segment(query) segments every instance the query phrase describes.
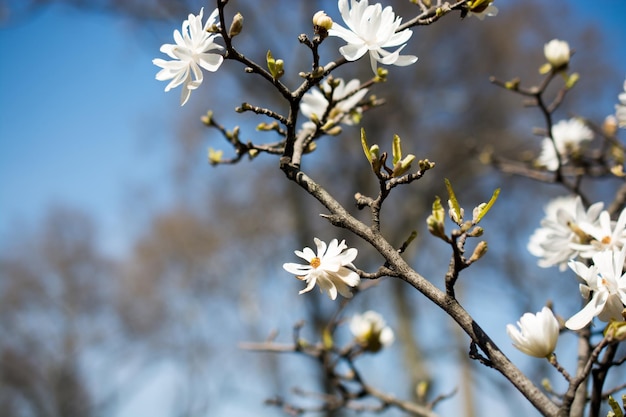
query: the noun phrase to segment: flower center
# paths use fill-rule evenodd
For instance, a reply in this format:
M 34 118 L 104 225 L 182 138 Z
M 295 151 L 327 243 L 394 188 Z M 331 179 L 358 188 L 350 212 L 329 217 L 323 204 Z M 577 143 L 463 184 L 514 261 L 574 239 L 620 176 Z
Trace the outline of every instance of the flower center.
M 601 241 L 603 245 L 604 244 L 607 245 L 611 243 L 611 236 L 607 236 L 603 237 Z
M 310 265 L 314 268 L 318 268 L 321 264 L 321 259 L 317 257 L 315 257 L 310 261 Z

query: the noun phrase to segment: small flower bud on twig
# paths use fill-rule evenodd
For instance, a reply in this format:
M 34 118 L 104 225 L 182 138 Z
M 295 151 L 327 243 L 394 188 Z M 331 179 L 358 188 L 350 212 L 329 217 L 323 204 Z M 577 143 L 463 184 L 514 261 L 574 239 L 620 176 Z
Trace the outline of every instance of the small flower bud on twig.
M 326 38 L 328 35 L 328 30 L 330 30 L 333 25 L 332 19 L 323 11 L 318 11 L 313 17 L 314 33 L 322 39 Z
M 479 242 L 469 260 L 470 262 L 474 262 L 483 257 L 487 252 L 488 246 L 486 241 L 482 241 L 480 242 Z
M 243 26 L 243 17 L 241 13 L 237 13 L 234 17 L 229 30 L 229 37 L 233 37 L 238 35 L 241 31 Z

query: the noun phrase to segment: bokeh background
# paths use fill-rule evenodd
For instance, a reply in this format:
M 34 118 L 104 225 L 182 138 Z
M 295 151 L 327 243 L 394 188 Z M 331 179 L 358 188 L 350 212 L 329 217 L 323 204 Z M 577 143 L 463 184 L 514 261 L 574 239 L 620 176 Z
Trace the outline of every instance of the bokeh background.
M 178 90 L 165 94 L 151 62 L 188 14 L 215 7 L 200 0 L 0 0 L 0 343 L 0 409 L 3 416 L 81 417 L 98 416 L 133 417 L 283 415 L 263 402 L 277 394 L 299 402 L 291 388 L 320 391 L 327 382 L 315 363 L 303 357 L 250 352 L 237 348 L 242 341 L 262 341 L 275 330 L 279 341 L 290 342 L 293 323 L 306 319 L 303 335 L 313 342 L 338 305 L 316 291 L 297 297 L 301 283 L 282 270 L 281 263 L 296 261 L 293 250 L 313 245 L 313 238 L 344 238 L 360 251 L 357 267 L 374 270 L 381 259 L 356 238 L 334 229 L 318 216 L 324 209 L 283 177 L 276 159 L 265 155 L 233 166 L 210 167 L 206 157 L 207 147 L 231 151 L 218 133 L 203 126 L 199 118 L 212 108 L 218 121 L 230 129 L 239 124 L 244 138 L 269 142 L 277 138 L 253 129 L 263 119 L 233 112 L 242 101 L 283 110 L 279 96 L 233 62 L 226 61 L 181 108 Z M 613 111 L 626 74 L 626 3 L 622 0 L 495 1 L 501 14 L 483 21 L 450 15 L 431 27 L 417 27 L 405 52 L 419 56 L 417 65 L 390 69 L 390 81 L 370 90 L 388 104 L 369 113 L 362 123 L 370 141 L 389 147 L 393 133 L 401 135 L 405 151 L 436 162 L 438 167 L 417 183 L 394 192 L 383 212 L 383 229 L 391 241 L 400 244 L 414 228 L 420 235 L 406 255 L 418 271 L 441 287 L 449 258 L 448 247 L 427 234 L 425 220 L 435 195 L 446 196 L 442 178 L 450 178 L 466 211 L 489 198 L 495 187 L 502 188 L 500 200 L 484 222 L 490 253 L 461 276 L 460 299 L 509 356 L 538 383 L 547 376 L 557 389 L 563 386 L 557 374 L 540 360 L 524 358 L 510 344 L 503 328 L 527 311 L 538 311 L 549 299 L 564 317 L 573 314 L 581 304 L 573 274 L 538 268 L 525 247 L 549 197 L 566 194 L 562 188 L 504 174 L 480 163 L 472 149 L 492 149 L 496 154 L 520 160 L 538 155 L 541 138 L 532 134 L 533 127 L 543 127 L 539 111 L 523 107 L 521 98 L 489 84 L 489 75 L 508 80 L 518 75 L 525 86 L 539 82 L 544 43 L 554 38 L 567 40 L 575 51 L 571 67 L 582 79 L 556 114 L 556 120 L 580 114 L 599 125 Z M 358 362 L 371 383 L 400 397 L 411 398 L 418 381 L 429 381 L 432 396 L 457 392 L 437 408 L 443 415 L 486 416 L 527 416 L 536 413 L 494 372 L 467 360 L 468 341 L 441 312 L 401 282 L 382 280 L 377 287 L 361 294 L 343 311 L 346 317 L 370 308 L 383 313 L 397 335 L 394 346 Z M 285 83 L 297 86 L 298 72 L 309 70 L 309 56 L 296 36 L 311 32 L 310 17 L 319 9 L 340 20 L 335 1 L 230 0 L 228 13 L 243 12 L 244 32 L 236 39 L 240 50 L 261 63 L 268 49 L 286 61 Z M 323 139 L 303 167 L 350 207 L 355 192 L 374 193 L 376 187 L 360 148 L 358 127 L 347 127 L 341 136 Z M 617 185 L 613 179 L 587 180 L 582 187 L 592 200 L 610 202 Z M 367 61 L 341 67 L 338 76 L 365 79 L 371 75 Z M 566 366 L 574 366 L 573 338 L 563 337 L 556 352 Z M 328 39 L 320 52 L 324 63 L 337 57 L 338 39 Z M 417 11 L 409 1 L 394 1 L 394 10 L 407 19 Z M 337 342 L 348 341 L 348 330 L 340 327 Z M 626 379 L 623 369 L 612 377 L 613 382 Z

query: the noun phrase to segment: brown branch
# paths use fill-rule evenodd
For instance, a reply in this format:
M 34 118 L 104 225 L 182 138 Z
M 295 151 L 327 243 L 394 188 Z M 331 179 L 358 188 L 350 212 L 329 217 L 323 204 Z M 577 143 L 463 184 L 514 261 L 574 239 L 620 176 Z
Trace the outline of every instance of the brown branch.
M 545 416 L 559 416 L 559 408 L 516 367 L 509 360 L 462 306 L 454 299 L 448 296 L 426 279 L 411 268 L 396 250 L 381 235 L 352 216 L 324 189 L 316 183 L 296 166 L 291 165 L 282 160 L 281 168 L 288 178 L 295 182 L 327 208 L 330 213 L 327 218 L 333 225 L 350 231 L 368 242 L 384 257 L 391 268 L 398 273 L 401 278 L 423 294 L 452 317 L 477 346 L 481 349 L 493 366 L 501 373 Z

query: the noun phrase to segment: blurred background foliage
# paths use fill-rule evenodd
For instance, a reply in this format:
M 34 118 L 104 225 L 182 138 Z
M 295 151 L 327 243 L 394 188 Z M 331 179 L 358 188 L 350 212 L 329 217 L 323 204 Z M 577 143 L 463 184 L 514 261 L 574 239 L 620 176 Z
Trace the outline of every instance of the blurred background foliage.
M 354 237 L 334 229 L 318 216 L 324 208 L 283 177 L 277 159 L 262 154 L 253 161 L 207 170 L 206 147 L 230 151 L 224 139 L 200 123 L 200 116 L 212 108 L 218 121 L 228 127 L 241 126 L 243 139 L 272 142 L 277 137 L 253 129 L 263 119 L 249 114 L 235 115 L 233 108 L 245 101 L 283 112 L 287 109 L 275 92 L 228 60 L 216 74 L 207 75 L 202 87 L 176 116 L 177 134 L 172 138 L 171 177 L 176 203 L 143 219 L 141 232 L 122 256 L 107 255 L 98 244 L 98 226 L 88 213 L 63 205 L 52 207 L 39 223 L 17 228 L 2 243 L 0 254 L 0 408 L 4 417 L 129 416 L 128 403 L 155 401 L 141 391 L 158 380 L 170 381 L 156 390 L 172 398 L 162 416 L 230 415 L 281 415 L 281 411 L 263 406 L 264 399 L 280 394 L 289 397 L 292 386 L 321 391 L 327 382 L 315 363 L 296 357 L 254 353 L 237 349 L 238 342 L 263 340 L 276 329 L 279 340 L 289 342 L 293 323 L 305 319 L 304 336 L 314 341 L 338 306 L 317 292 L 297 297 L 301 284 L 282 270 L 281 263 L 295 261 L 292 250 L 313 245 L 313 238 L 344 238 L 360 251 L 356 266 L 367 271 L 379 267 L 382 258 Z M 566 192 L 558 187 L 500 173 L 480 162 L 476 148 L 519 160 L 538 155 L 540 140 L 531 131 L 544 123 L 538 110 L 523 108 L 521 98 L 489 84 L 489 75 L 507 80 L 519 75 L 524 85 L 539 83 L 544 43 L 555 37 L 566 39 L 576 51 L 571 66 L 582 79 L 558 111 L 555 120 L 581 114 L 599 124 L 611 112 L 623 80 L 623 68 L 616 67 L 602 27 L 572 11 L 569 0 L 509 2 L 498 0 L 499 16 L 483 21 L 451 14 L 430 27 L 417 27 L 405 51 L 420 58 L 415 66 L 389 69 L 389 81 L 369 90 L 388 103 L 367 113 L 362 122 L 370 142 L 390 150 L 393 133 L 401 136 L 405 152 L 436 162 L 437 167 L 417 183 L 394 190 L 383 211 L 382 229 L 390 241 L 399 245 L 413 229 L 420 233 L 405 255 L 418 271 L 442 287 L 450 250 L 426 232 L 425 221 L 435 196 L 446 197 L 443 179 L 449 177 L 466 212 L 489 198 L 496 187 L 503 188 L 499 201 L 483 222 L 490 253 L 461 276 L 461 300 L 503 349 L 539 383 L 544 376 L 558 382 L 558 375 L 539 360 L 527 360 L 512 350 L 503 328 L 526 311 L 537 311 L 551 298 L 558 311 L 572 313 L 579 304 L 578 290 L 570 273 L 539 269 L 524 247 L 539 222 L 546 199 Z M 441 405 L 442 414 L 528 416 L 534 413 L 497 373 L 467 360 L 468 339 L 456 331 L 452 322 L 401 281 L 382 280 L 377 287 L 356 296 L 345 312 L 347 316 L 370 308 L 381 312 L 398 335 L 394 347 L 362 361 L 365 374 L 375 386 L 409 399 L 420 381 L 428 381 L 431 395 L 457 393 Z M 236 40 L 238 49 L 262 63 L 267 50 L 286 61 L 285 83 L 296 87 L 299 72 L 310 69 L 309 53 L 296 39 L 301 32 L 311 33 L 310 16 L 320 8 L 337 18 L 335 1 L 232 0 L 226 10 L 244 15 L 244 31 Z M 155 54 L 188 13 L 214 7 L 197 0 L 6 0 L 0 4 L 0 16 L 4 25 L 19 25 L 53 3 L 65 3 L 89 13 L 107 13 L 131 22 Z M 358 126 L 346 127 L 340 136 L 324 138 L 305 160 L 303 168 L 353 210 L 353 193 L 375 194 L 377 184 L 361 151 Z M 582 188 L 596 200 L 610 201 L 616 185 L 610 180 L 585 182 Z M 368 64 L 342 66 L 335 76 L 365 79 L 371 76 Z M 338 40 L 329 38 L 320 49 L 323 63 L 337 57 Z M 394 10 L 406 20 L 418 10 L 409 1 L 394 1 Z M 564 348 L 560 359 L 571 366 L 574 352 Z M 128 210 L 142 212 L 141 197 Z M 177 99 L 177 91 L 162 100 Z

